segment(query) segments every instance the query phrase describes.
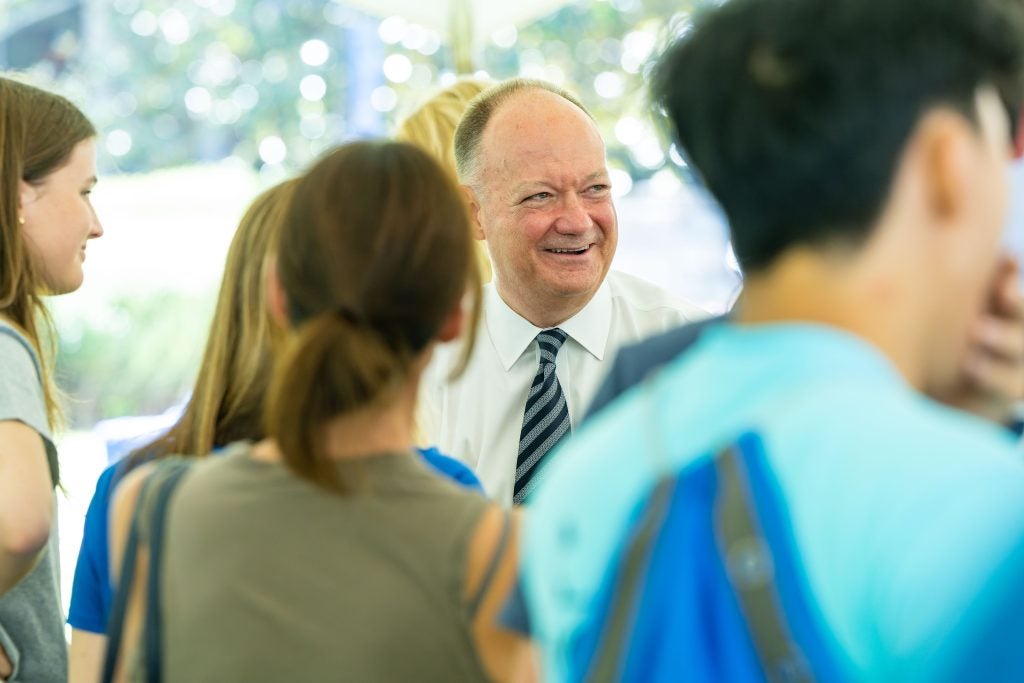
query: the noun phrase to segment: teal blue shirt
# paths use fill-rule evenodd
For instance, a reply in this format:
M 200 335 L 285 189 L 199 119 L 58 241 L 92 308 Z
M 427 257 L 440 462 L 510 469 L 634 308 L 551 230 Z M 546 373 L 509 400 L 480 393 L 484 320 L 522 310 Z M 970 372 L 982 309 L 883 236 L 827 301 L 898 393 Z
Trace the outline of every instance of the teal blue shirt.
M 1002 568 L 1024 539 L 1024 467 L 1006 430 L 934 403 L 914 391 L 878 351 L 858 338 L 832 328 L 809 325 L 721 326 L 706 330 L 698 343 L 651 381 L 630 391 L 556 453 L 531 507 L 524 543 L 525 590 L 537 636 L 545 649 L 545 669 L 550 681 L 566 680 L 567 651 L 577 630 L 589 612 L 606 572 L 613 567 L 631 521 L 660 473 L 677 471 L 725 445 L 747 430 L 759 433 L 787 501 L 801 558 L 822 614 L 848 658 L 855 680 L 926 680 L 957 652 L 958 640 L 969 639 L 973 624 L 1004 592 Z

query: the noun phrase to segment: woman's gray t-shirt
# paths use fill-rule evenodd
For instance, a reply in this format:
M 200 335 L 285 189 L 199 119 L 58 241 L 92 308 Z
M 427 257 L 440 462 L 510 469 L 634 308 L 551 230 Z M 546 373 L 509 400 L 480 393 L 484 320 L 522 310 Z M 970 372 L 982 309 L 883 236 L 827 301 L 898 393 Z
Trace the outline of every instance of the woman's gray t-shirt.
M 0 643 L 12 664 L 13 674 L 8 680 L 12 682 L 40 683 L 63 682 L 67 680 L 67 655 L 60 595 L 59 549 L 55 515 L 49 541 L 34 569 L 12 589 L 0 598 Z M 53 482 L 58 480 L 57 453 L 50 434 L 37 355 L 28 340 L 14 328 L 0 320 L 0 421 L 12 420 L 22 422 L 39 433 L 43 439 Z

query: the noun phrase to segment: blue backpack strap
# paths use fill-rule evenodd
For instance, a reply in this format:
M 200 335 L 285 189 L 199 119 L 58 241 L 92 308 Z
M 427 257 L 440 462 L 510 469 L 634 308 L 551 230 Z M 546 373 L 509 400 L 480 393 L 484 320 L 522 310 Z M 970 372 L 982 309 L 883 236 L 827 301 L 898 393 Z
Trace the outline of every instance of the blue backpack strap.
M 128 602 L 135 580 L 137 554 L 140 547 L 148 547 L 150 558 L 146 590 L 147 602 L 142 635 L 144 679 L 147 683 L 156 683 L 161 680 L 161 605 L 159 590 L 162 567 L 162 555 L 166 513 L 170 498 L 191 464 L 188 459 L 174 458 L 161 461 L 144 483 L 135 507 L 124 552 L 121 571 L 108 625 L 108 645 L 101 679 L 102 683 L 112 683 L 124 636 L 124 623 Z

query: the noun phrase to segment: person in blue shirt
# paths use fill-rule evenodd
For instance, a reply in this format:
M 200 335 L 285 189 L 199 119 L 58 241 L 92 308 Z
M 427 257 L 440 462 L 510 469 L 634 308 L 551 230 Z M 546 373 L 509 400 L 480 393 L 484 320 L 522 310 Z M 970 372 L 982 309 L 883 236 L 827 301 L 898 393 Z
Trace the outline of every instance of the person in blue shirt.
M 137 465 L 172 453 L 204 457 L 237 440 L 258 440 L 263 437 L 262 414 L 263 398 L 269 384 L 273 358 L 280 349 L 282 333 L 268 312 L 265 296 L 265 268 L 296 181 L 290 180 L 273 187 L 257 197 L 243 217 L 228 252 L 224 274 L 207 343 L 191 398 L 178 422 L 164 434 L 107 468 L 100 476 L 86 515 L 83 537 L 75 572 L 68 618 L 72 631 L 70 654 L 70 680 L 74 683 L 93 683 L 99 680 L 106 644 L 107 623 L 113 600 L 108 539 L 109 509 L 112 491 L 123 476 Z M 468 467 L 432 448 L 420 448 L 419 453 L 435 471 L 483 495 L 482 485 Z
M 707 10 L 662 57 L 654 74 L 654 94 L 671 121 L 690 167 L 723 206 L 747 284 L 731 319 L 704 329 L 689 350 L 596 415 L 557 455 L 534 500 L 524 536 L 524 588 L 548 681 L 578 681 L 590 672 L 585 638 L 600 629 L 606 590 L 627 572 L 622 558 L 635 546 L 639 525 L 664 481 L 678 481 L 756 440 L 771 483 L 825 639 L 835 644 L 840 677 L 851 680 L 1020 680 L 1024 673 L 1020 587 L 1024 578 L 1024 465 L 1002 423 L 1024 391 L 1024 374 L 999 372 L 1024 354 L 1024 310 L 1017 284 L 1017 266 L 999 252 L 1007 202 L 1007 165 L 1016 148 L 1024 68 L 1024 19 L 1021 6 L 999 0 L 933 0 L 922 4 L 883 0 L 734 0 Z M 673 555 L 680 585 L 700 569 L 665 536 L 648 557 L 650 567 Z M 639 632 L 667 616 L 664 606 L 642 603 L 627 629 Z M 720 548 L 725 565 L 753 556 L 746 545 Z M 744 573 L 771 573 L 770 565 L 741 562 Z M 670 591 L 661 603 L 685 611 Z

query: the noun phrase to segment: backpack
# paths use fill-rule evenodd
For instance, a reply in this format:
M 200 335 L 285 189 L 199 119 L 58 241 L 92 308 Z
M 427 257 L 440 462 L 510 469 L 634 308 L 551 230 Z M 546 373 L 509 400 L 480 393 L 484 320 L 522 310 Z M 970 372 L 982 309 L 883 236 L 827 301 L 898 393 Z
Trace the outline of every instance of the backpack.
M 641 507 L 616 566 L 609 572 L 597 599 L 597 609 L 575 637 L 569 653 L 571 680 L 657 683 L 663 681 L 713 682 L 818 681 L 830 683 L 844 680 L 840 652 L 816 607 L 800 562 L 783 496 L 766 460 L 763 441 L 754 433 L 746 433 L 725 449 L 662 477 Z

